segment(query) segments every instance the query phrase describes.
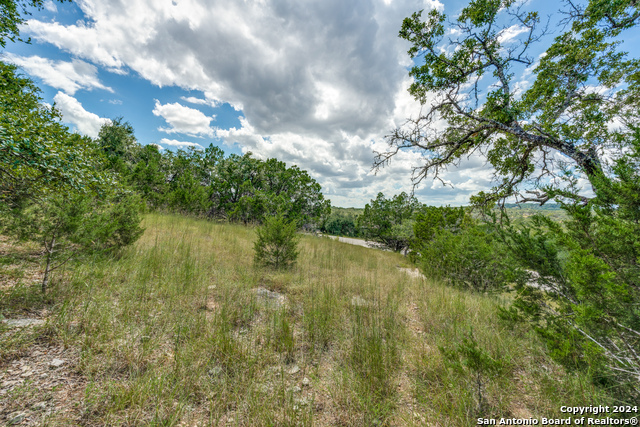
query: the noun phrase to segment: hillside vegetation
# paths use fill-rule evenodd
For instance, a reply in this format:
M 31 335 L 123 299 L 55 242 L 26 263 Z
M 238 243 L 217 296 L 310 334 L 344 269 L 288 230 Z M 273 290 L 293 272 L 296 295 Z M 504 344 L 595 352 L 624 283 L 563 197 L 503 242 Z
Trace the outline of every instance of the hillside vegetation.
M 561 417 L 560 405 L 611 404 L 584 376 L 569 374 L 549 359 L 535 335 L 524 325 L 515 327 L 497 322 L 495 312 L 504 302 L 500 297 L 469 293 L 421 277 L 400 254 L 353 246 L 323 238 L 302 236 L 297 266 L 284 272 L 253 267 L 254 229 L 182 217 L 155 214 L 144 217 L 145 234 L 117 260 L 98 258 L 56 275 L 46 297 L 30 282 L 39 278 L 17 274 L 33 267 L 27 256 L 8 258 L 6 252 L 23 253 L 5 245 L 0 280 L 4 287 L 0 307 L 4 316 L 14 318 L 39 312 L 45 324 L 13 330 L 0 323 L 3 342 L 1 358 L 9 365 L 48 362 L 49 356 L 35 353 L 38 348 L 64 349 L 75 386 L 69 393 L 69 382 L 49 390 L 38 375 L 22 378 L 0 398 L 0 418 L 26 407 L 27 420 L 54 425 L 472 425 L 477 417 Z M 481 354 L 485 367 L 474 369 L 470 348 Z M 39 413 L 33 406 L 44 400 L 51 410 Z

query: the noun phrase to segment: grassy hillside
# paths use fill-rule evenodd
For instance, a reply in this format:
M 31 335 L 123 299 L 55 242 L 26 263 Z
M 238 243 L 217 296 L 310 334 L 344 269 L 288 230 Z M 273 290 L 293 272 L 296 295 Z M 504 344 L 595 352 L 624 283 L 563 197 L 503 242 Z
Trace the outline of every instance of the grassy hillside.
M 0 311 L 5 318 L 36 317 L 46 323 L 17 329 L 0 323 L 4 343 L 0 353 L 0 422 L 22 411 L 26 422 L 53 425 L 415 425 L 466 426 L 475 424 L 475 417 L 561 417 L 560 406 L 611 404 L 584 379 L 564 372 L 547 357 L 535 337 L 524 326 L 520 330 L 500 323 L 495 315 L 500 299 L 461 292 L 418 276 L 401 255 L 303 235 L 298 266 L 285 273 L 253 268 L 254 231 L 249 228 L 171 216 L 149 215 L 145 220 L 146 232 L 139 242 L 118 260 L 93 260 L 59 274 L 47 298 L 40 297 L 32 274 L 16 274 L 33 268 L 28 247 L 18 250 L 5 243 L 0 247 Z M 476 342 L 491 369 L 474 372 L 464 350 Z M 58 368 L 50 364 L 51 354 L 63 360 L 67 381 L 47 387 Z M 21 377 L 26 365 L 36 374 Z M 41 378 L 39 365 L 48 364 Z

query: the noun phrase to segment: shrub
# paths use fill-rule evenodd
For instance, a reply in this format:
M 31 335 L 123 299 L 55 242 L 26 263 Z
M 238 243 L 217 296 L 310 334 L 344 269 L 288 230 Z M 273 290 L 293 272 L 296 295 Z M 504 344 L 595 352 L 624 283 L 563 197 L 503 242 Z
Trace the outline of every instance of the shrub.
M 6 212 L 1 218 L 4 226 L 2 231 L 19 239 L 41 242 L 43 246 L 46 264 L 42 287 L 42 293 L 46 292 L 50 273 L 62 266 L 72 258 L 82 253 L 115 250 L 131 244 L 141 236 L 143 230 L 140 226 L 140 214 L 141 203 L 139 197 L 133 194 L 124 192 L 106 197 L 102 200 L 87 194 L 75 192 L 61 195 L 55 194 L 32 203 L 21 209 L 17 209 Z
M 569 219 L 561 224 L 541 215 L 533 217 L 529 226 L 511 227 L 504 230 L 505 241 L 524 268 L 534 272 L 538 287 L 522 287 L 511 308 L 502 312 L 504 318 L 525 320 L 532 323 L 549 348 L 552 357 L 569 369 L 587 371 L 595 383 L 602 385 L 617 394 L 621 402 L 637 402 L 640 398 L 640 130 L 636 129 L 635 137 L 629 144 L 627 155 L 613 161 L 612 169 L 616 178 L 601 188 L 595 198 L 580 203 L 572 202 L 579 197 L 569 194 L 556 194 Z
M 296 225 L 294 221 L 287 221 L 280 212 L 276 216 L 268 217 L 264 222 L 262 226 L 257 229 L 257 240 L 254 246 L 256 264 L 271 267 L 278 269 L 290 267 L 296 260 L 298 255 L 297 246 L 299 239 L 296 233 Z
M 488 224 L 476 224 L 463 208 L 441 207 L 426 207 L 417 215 L 414 227 L 415 236 L 411 244 L 412 256 L 427 275 L 447 281 L 454 286 L 483 292 L 501 290 L 511 283 L 520 282 L 525 278 L 522 270 L 514 266 L 513 260 L 508 248 L 499 238 L 498 233 Z
M 420 256 L 419 264 L 424 272 L 429 276 L 442 279 L 454 286 L 482 292 L 503 290 L 507 285 L 522 280 L 522 270 L 516 268 L 506 246 L 499 241 L 495 234 L 479 226 L 473 226 L 465 229 L 457 233 L 444 229 L 437 231 L 431 241 L 421 246 L 419 250 Z

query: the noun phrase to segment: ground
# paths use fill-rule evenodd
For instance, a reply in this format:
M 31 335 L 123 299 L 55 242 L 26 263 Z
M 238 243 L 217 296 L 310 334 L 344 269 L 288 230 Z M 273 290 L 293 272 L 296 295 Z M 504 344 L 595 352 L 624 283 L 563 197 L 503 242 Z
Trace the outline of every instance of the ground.
M 582 377 L 564 372 L 546 356 L 535 336 L 524 327 L 502 324 L 495 312 L 509 297 L 465 293 L 426 278 L 400 254 L 346 244 L 326 238 L 302 236 L 298 265 L 290 270 L 278 272 L 253 266 L 253 229 L 173 216 L 149 215 L 145 220 L 146 234 L 131 248 L 114 258 L 94 257 L 78 261 L 56 274 L 47 295 L 40 294 L 41 271 L 38 246 L 0 240 L 0 336 L 0 422 L 27 425 L 199 425 L 390 425 L 468 426 L 479 414 L 485 417 L 551 417 L 559 413 L 560 404 L 572 405 L 607 403 L 607 398 Z M 475 374 L 466 367 L 464 358 L 448 361 L 442 354 L 454 354 L 463 337 L 470 337 L 503 365 L 499 375 L 481 377 L 484 406 L 479 409 L 474 387 Z

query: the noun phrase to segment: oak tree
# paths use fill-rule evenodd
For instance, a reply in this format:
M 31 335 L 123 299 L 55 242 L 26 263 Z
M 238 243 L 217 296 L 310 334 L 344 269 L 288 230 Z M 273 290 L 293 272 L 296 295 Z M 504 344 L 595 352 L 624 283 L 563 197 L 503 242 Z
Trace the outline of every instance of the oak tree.
M 606 191 L 611 182 L 611 172 L 603 159 L 623 155 L 629 136 L 637 124 L 640 99 L 640 63 L 619 49 L 623 34 L 635 26 L 640 18 L 640 3 L 634 0 L 579 2 L 571 0 L 564 1 L 562 32 L 551 40 L 546 24 L 537 11 L 525 10 L 527 4 L 510 0 L 472 0 L 454 20 L 448 20 L 444 12 L 433 10 L 428 13 L 418 12 L 403 21 L 400 36 L 412 44 L 408 52 L 415 64 L 410 73 L 414 80 L 409 91 L 423 106 L 423 110 L 387 136 L 390 149 L 377 155 L 374 167 L 384 166 L 400 149 L 417 150 L 424 154 L 424 164 L 414 170 L 414 181 L 418 182 L 428 175 L 437 177 L 450 166 L 455 166 L 470 155 L 483 155 L 493 167 L 495 184 L 491 191 L 479 193 L 472 200 L 479 205 L 516 195 L 519 200 L 531 200 L 544 203 L 556 194 L 587 201 L 583 194 L 553 191 L 562 189 L 562 178 L 586 177 L 596 194 Z M 539 44 L 550 42 L 544 53 L 536 55 Z M 533 80 L 528 87 L 522 76 L 529 72 Z

